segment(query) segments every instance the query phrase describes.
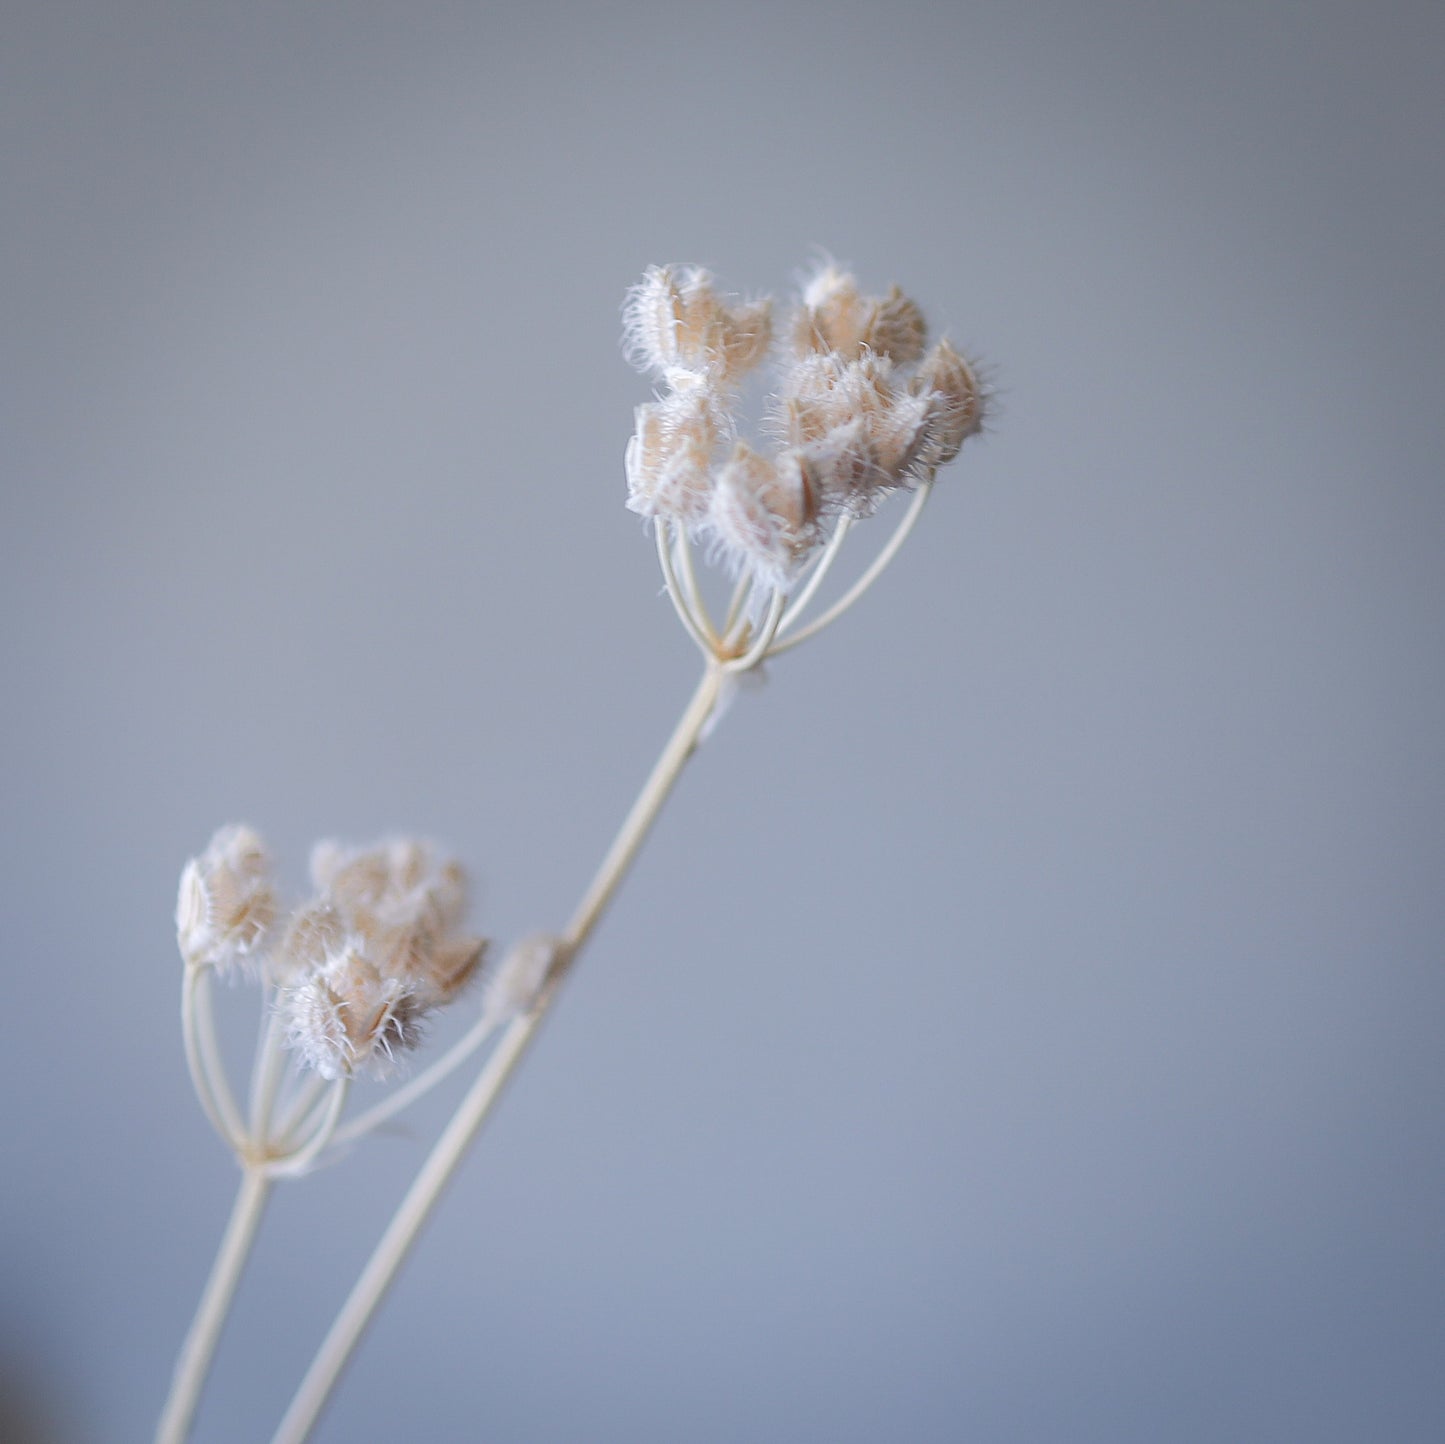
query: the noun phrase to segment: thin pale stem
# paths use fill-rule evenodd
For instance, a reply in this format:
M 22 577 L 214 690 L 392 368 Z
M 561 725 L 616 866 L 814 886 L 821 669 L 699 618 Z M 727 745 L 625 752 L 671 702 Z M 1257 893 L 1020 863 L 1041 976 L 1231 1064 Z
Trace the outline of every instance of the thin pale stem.
M 774 642 L 768 656 L 779 655 L 811 637 L 835 621 L 861 597 L 892 561 L 918 521 L 932 488 L 932 481 L 923 481 L 915 490 L 910 506 L 892 536 L 870 565 L 843 597 L 812 622 L 792 634 Z
M 785 613 L 779 625 L 779 635 L 785 634 L 794 625 L 810 603 L 832 566 L 852 525 L 852 518 L 846 515 L 841 517 L 803 587 Z
M 269 1194 L 270 1182 L 260 1171 L 248 1167 L 244 1171 L 233 1209 L 195 1317 L 183 1345 L 157 1431 L 156 1444 L 181 1444 L 188 1436 L 202 1388 Z
M 333 1324 L 276 1433 L 273 1444 L 298 1444 L 309 1434 L 356 1345 L 440 1195 L 496 1101 L 559 990 L 568 969 L 598 923 L 699 739 L 718 697 L 723 673 L 711 663 L 583 898 L 559 947 L 559 962 L 532 1010 L 511 1022 L 430 1154 Z
M 273 1141 L 282 1146 L 293 1144 L 305 1132 L 312 1113 L 323 1097 L 328 1082 L 313 1072 L 308 1072 L 295 1088 L 284 1116 L 275 1132 Z
M 745 572 L 736 583 L 720 633 L 725 637 L 729 636 L 741 617 L 744 603 L 751 587 L 751 578 Z
M 272 988 L 265 986 L 262 997 L 262 1019 L 256 1059 L 253 1067 L 250 1100 L 251 1136 L 259 1142 L 264 1142 L 269 1135 L 278 1092 L 288 1059 L 282 1044 L 283 1026 L 272 1005 Z
M 705 656 L 714 656 L 714 645 L 691 610 L 676 573 L 672 552 L 669 527 L 661 517 L 655 520 L 655 531 L 660 564 L 666 589 L 677 613 L 684 626 Z
M 776 636 L 787 605 L 787 593 L 775 591 L 770 602 L 769 609 L 745 653 L 724 663 L 724 669 L 730 673 L 743 673 L 749 671 L 765 657 Z
M 570 959 L 588 937 L 616 891 L 682 769 L 695 750 L 703 728 L 716 703 L 721 683 L 719 668 L 710 662 L 695 692 L 591 883 L 562 939 L 562 954 Z
M 265 1165 L 268 1175 L 273 1178 L 294 1177 L 306 1173 L 314 1161 L 332 1140 L 349 1092 L 350 1078 L 341 1078 L 332 1083 L 325 1109 L 311 1137 L 293 1151 Z
M 223 1140 L 238 1154 L 244 1150 L 247 1132 L 225 1078 L 224 1067 L 220 1059 L 209 1002 L 209 973 L 207 969 L 187 967 L 183 981 L 182 1008 L 182 1027 L 185 1055 L 195 1091 L 207 1118 Z
M 712 651 L 716 651 L 720 635 L 713 623 L 699 586 L 691 541 L 685 528 L 678 528 L 677 551 L 680 561 L 680 575 L 685 589 L 690 611 L 709 640 Z

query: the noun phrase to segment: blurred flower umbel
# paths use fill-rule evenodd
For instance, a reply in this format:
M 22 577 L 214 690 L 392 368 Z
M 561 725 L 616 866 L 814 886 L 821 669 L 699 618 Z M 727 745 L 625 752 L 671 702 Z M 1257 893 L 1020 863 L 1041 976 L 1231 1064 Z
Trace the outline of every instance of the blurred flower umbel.
M 183 871 L 177 908 L 178 943 L 186 969 L 183 1016 L 188 1055 L 198 1095 L 217 1130 L 245 1162 L 275 1174 L 307 1167 L 331 1139 L 345 1093 L 344 1085 L 332 1090 L 330 1108 L 323 1108 L 317 1087 L 293 1076 L 289 1106 L 277 1107 L 289 1047 L 300 1071 L 311 1070 L 322 1080 L 343 1085 L 360 1072 L 385 1078 L 420 1038 L 422 1019 L 457 996 L 480 968 L 487 944 L 462 929 L 467 904 L 464 872 L 424 842 L 395 841 L 352 852 L 326 841 L 312 851 L 311 870 L 315 896 L 288 914 L 279 907 L 269 854 L 259 836 L 247 826 L 228 826 Z M 244 1121 L 230 1088 L 211 1024 L 209 980 L 243 973 L 259 980 L 265 992 L 263 1036 L 252 1081 L 251 1117 Z
M 944 339 L 927 351 L 927 328 L 921 309 L 895 286 L 882 296 L 864 295 L 853 277 L 829 262 L 811 274 L 776 346 L 770 301 L 738 302 L 721 296 L 710 273 L 695 267 L 653 267 L 628 296 L 623 336 L 629 358 L 661 383 L 658 399 L 638 407 L 626 457 L 628 507 L 654 522 L 664 580 L 681 619 L 704 653 L 729 670 L 746 670 L 832 622 L 877 577 L 914 524 L 938 472 L 982 426 L 988 397 L 976 368 Z M 854 521 L 871 516 L 888 495 L 913 491 L 914 503 L 873 565 L 837 605 L 805 627 L 799 622 Z M 775 377 L 762 428 L 771 443 L 758 448 L 741 437 L 735 409 L 740 385 L 771 354 Z M 697 582 L 693 547 L 722 559 L 739 583 L 722 621 L 714 620 Z
M 327 842 L 314 849 L 311 865 L 317 897 L 294 916 L 277 957 L 278 974 L 284 979 L 279 1002 L 291 1045 L 322 1077 L 335 1079 L 364 1069 L 379 1077 L 392 1071 L 398 1054 L 416 1045 L 424 1015 L 452 1000 L 479 969 L 486 941 L 459 932 L 466 905 L 465 880 L 458 864 L 439 862 L 430 846 L 414 842 L 398 842 L 371 850 L 348 853 Z

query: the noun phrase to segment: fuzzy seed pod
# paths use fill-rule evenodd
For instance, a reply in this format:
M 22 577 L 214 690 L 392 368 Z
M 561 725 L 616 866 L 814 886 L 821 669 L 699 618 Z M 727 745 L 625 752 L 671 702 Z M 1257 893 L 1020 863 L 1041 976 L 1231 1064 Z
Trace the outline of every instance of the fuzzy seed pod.
M 926 321 L 919 307 L 895 285 L 891 286 L 886 296 L 872 301 L 868 309 L 869 314 L 862 331 L 861 344 L 875 353 L 903 366 L 913 364 L 923 354 L 927 333 Z
M 765 583 L 784 590 L 818 537 L 816 522 L 819 515 L 815 484 L 796 452 L 784 452 L 775 463 L 741 442 L 717 476 L 710 517 L 712 533 L 738 570 L 748 570 Z
M 931 392 L 936 398 L 936 414 L 923 460 L 930 472 L 954 459 L 964 441 L 981 430 L 986 407 L 986 394 L 973 367 L 947 340 L 940 340 L 921 365 L 911 384 L 916 393 Z
M 671 394 L 661 401 L 636 408 L 636 429 L 627 449 L 628 508 L 645 516 L 660 515 L 693 527 L 702 521 L 707 509 L 712 458 L 716 447 L 719 428 L 709 396 L 704 391 L 693 390 Z
M 801 309 L 793 321 L 793 348 L 800 358 L 812 352 L 856 352 L 867 317 L 867 307 L 854 277 L 829 263 L 818 269 L 805 286 Z
M 629 295 L 624 311 L 624 342 L 633 365 L 676 383 L 689 375 L 705 377 L 710 384 L 732 388 L 765 356 L 771 341 L 771 302 L 766 300 L 730 306 L 718 296 L 710 273 L 700 268 L 651 267 Z
M 262 951 L 278 910 L 270 873 L 270 859 L 259 836 L 247 827 L 235 825 L 218 830 L 204 854 L 188 863 L 182 874 L 176 913 L 178 944 L 183 959 L 189 967 L 213 967 L 220 973 L 254 960 Z

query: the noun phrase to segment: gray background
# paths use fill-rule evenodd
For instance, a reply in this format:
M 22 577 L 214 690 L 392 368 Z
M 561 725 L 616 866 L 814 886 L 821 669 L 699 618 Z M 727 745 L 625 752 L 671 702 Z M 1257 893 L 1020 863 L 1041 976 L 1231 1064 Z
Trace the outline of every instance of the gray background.
M 1442 1068 L 1442 462 L 1441 107 L 1445 12 L 1438 4 L 88 5 L 6 5 L 0 54 L 4 713 L 3 1382 L 11 1437 L 145 1438 L 227 1209 L 235 1173 L 190 1096 L 180 1053 L 171 912 L 178 867 L 227 819 L 261 827 L 299 888 L 310 840 L 409 831 L 444 839 L 479 877 L 478 925 L 501 940 L 563 922 L 694 679 L 695 659 L 659 591 L 650 541 L 622 505 L 621 450 L 645 385 L 619 358 L 618 304 L 647 262 L 702 260 L 740 289 L 783 289 L 818 246 L 916 294 L 935 323 L 994 362 L 1002 394 L 993 436 L 965 451 L 900 564 L 843 626 L 783 661 L 708 744 L 345 1382 L 323 1440 L 1438 1440 L 1445 1432 Z M 263 1439 L 444 1108 L 439 1100 L 410 1137 L 385 1139 L 276 1200 L 200 1418 L 206 1440 Z M 253 998 L 227 995 L 243 1038 Z

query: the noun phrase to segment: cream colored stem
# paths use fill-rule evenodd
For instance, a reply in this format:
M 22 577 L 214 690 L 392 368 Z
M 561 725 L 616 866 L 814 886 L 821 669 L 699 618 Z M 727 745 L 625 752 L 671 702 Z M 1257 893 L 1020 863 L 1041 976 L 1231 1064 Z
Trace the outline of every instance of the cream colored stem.
M 253 1070 L 250 1103 L 250 1134 L 255 1141 L 264 1142 L 270 1134 L 277 1095 L 287 1063 L 287 1054 L 282 1045 L 282 1025 L 273 1005 L 272 988 L 268 985 L 263 987 L 261 1037 Z
M 156 1444 L 179 1444 L 188 1437 L 202 1387 L 269 1194 L 270 1182 L 256 1169 L 246 1168 L 212 1271 L 176 1365 L 172 1386 L 157 1429 Z
M 330 1143 L 349 1093 L 350 1079 L 343 1077 L 331 1083 L 326 1105 L 310 1138 L 293 1146 L 293 1151 L 265 1162 L 265 1170 L 272 1179 L 302 1176 L 311 1169 L 315 1160 Z
M 852 524 L 852 519 L 846 515 L 839 519 L 833 533 L 814 566 L 812 572 L 803 588 L 784 615 L 779 625 L 779 635 L 784 634 L 790 629 L 805 610 L 827 575 L 843 544 Z
M 356 1345 L 440 1195 L 490 1111 L 556 995 L 568 969 L 600 920 L 699 739 L 718 697 L 723 674 L 711 663 L 583 898 L 559 947 L 557 965 L 532 1010 L 514 1020 L 507 1028 L 423 1166 L 333 1324 L 274 1436 L 273 1444 L 298 1444 L 308 1436 Z
M 182 1008 L 182 1031 L 186 1059 L 198 1099 L 212 1126 L 232 1150 L 240 1154 L 247 1145 L 246 1131 L 227 1081 L 216 1038 L 209 996 L 209 969 L 188 966 L 183 977 Z
M 930 495 L 932 480 L 919 483 L 908 509 L 892 536 L 867 569 L 841 599 L 815 620 L 799 630 L 772 643 L 766 655 L 777 656 L 816 634 L 836 620 L 860 598 L 892 561 L 915 526 Z
M 666 522 L 660 517 L 655 520 L 655 527 L 660 568 L 662 572 L 666 589 L 680 620 L 704 655 L 711 658 L 715 651 L 715 644 L 710 634 L 710 625 L 705 627 L 702 620 L 693 616 L 690 603 L 676 574 L 670 532 Z

